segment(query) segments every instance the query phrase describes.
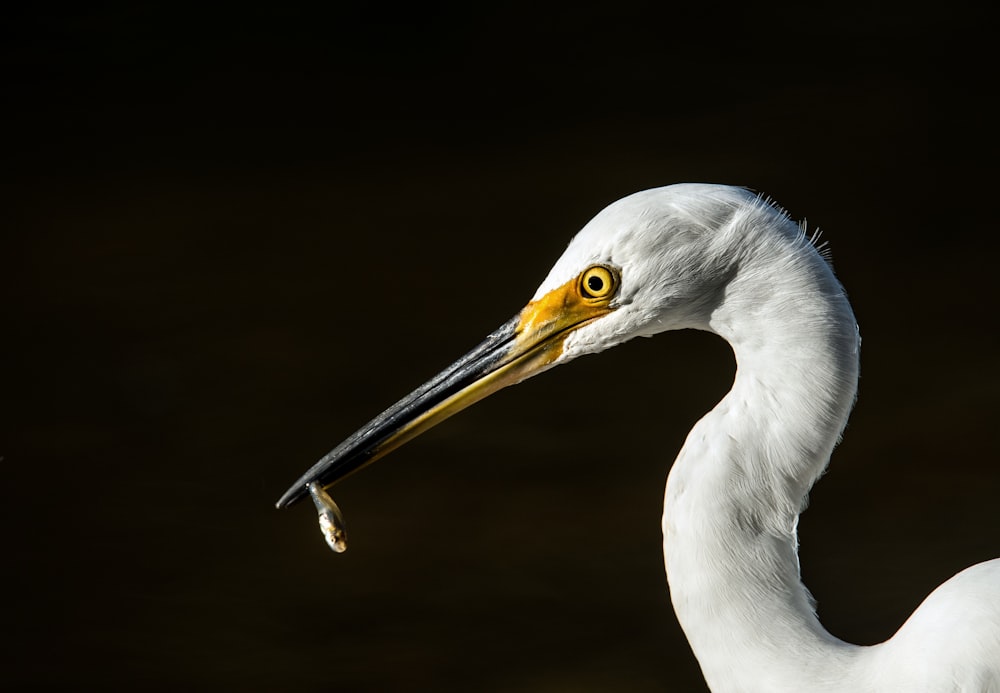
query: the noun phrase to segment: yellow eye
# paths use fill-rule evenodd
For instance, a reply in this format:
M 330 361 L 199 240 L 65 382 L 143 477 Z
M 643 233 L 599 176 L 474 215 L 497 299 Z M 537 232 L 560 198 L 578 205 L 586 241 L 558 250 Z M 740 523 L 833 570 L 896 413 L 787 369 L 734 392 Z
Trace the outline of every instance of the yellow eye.
M 580 294 L 587 299 L 597 300 L 609 298 L 613 295 L 617 287 L 617 273 L 610 268 L 602 265 L 596 265 L 583 272 L 580 279 Z

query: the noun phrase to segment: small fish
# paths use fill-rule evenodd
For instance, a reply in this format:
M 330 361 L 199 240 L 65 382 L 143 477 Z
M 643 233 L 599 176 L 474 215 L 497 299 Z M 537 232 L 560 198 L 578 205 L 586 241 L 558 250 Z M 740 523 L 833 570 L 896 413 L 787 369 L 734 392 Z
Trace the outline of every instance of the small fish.
M 334 552 L 343 553 L 347 548 L 345 521 L 342 512 L 333 500 L 318 483 L 314 482 L 308 484 L 308 490 L 317 510 L 319 526 L 327 543 Z

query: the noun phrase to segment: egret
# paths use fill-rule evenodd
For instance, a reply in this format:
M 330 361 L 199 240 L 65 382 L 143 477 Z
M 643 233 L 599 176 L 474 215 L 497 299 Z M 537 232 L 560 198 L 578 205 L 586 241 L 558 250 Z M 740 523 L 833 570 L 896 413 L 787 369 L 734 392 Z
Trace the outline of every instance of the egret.
M 585 354 L 596 353 L 635 337 L 688 328 L 713 332 L 728 341 L 736 356 L 737 372 L 730 392 L 692 428 L 668 475 L 662 523 L 664 561 L 673 608 L 711 689 L 716 692 L 877 692 L 1000 691 L 1000 558 L 968 568 L 937 588 L 890 639 L 876 646 L 857 646 L 835 638 L 819 623 L 810 594 L 799 578 L 796 527 L 807 493 L 825 468 L 846 423 L 856 395 L 860 338 L 853 311 L 829 264 L 799 226 L 771 202 L 743 188 L 704 184 L 680 184 L 635 193 L 606 207 L 575 236 L 526 307 L 465 356 L 366 425 L 307 471 L 277 503 L 280 509 L 310 494 L 310 488 L 329 486 L 471 404 L 500 389 Z

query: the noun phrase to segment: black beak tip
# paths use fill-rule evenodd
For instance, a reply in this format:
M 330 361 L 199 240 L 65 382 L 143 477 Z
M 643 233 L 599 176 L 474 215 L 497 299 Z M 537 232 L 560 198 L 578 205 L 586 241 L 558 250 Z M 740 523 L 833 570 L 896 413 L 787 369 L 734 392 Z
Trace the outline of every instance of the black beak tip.
M 287 490 L 275 504 L 276 509 L 280 510 L 292 506 L 306 496 L 307 492 L 307 485 L 297 483 Z

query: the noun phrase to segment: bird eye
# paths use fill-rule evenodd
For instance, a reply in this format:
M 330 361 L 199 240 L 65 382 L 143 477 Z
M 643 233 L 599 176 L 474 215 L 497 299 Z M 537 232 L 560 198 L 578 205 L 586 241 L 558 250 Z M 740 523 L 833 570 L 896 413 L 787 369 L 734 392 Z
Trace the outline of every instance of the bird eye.
M 612 269 L 602 265 L 596 265 L 586 270 L 581 276 L 580 283 L 580 292 L 583 297 L 589 299 L 604 299 L 609 297 L 615 292 L 617 281 L 617 275 Z

